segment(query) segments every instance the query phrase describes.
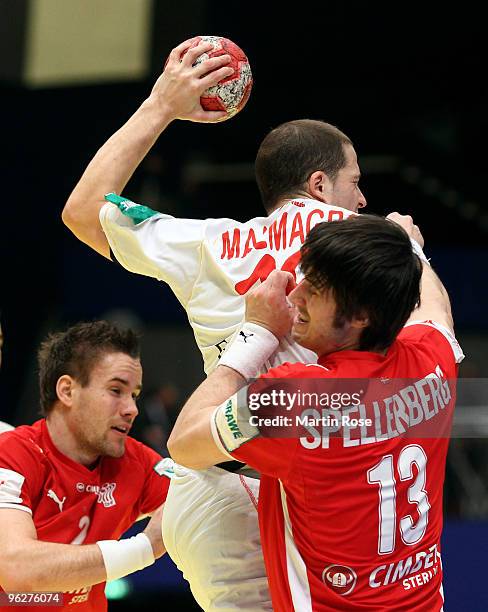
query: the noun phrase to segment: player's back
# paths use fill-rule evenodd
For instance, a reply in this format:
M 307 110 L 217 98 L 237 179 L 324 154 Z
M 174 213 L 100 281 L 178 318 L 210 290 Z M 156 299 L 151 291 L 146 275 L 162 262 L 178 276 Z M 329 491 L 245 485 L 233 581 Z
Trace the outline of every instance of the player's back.
M 151 276 L 168 283 L 187 312 L 199 348 L 202 354 L 207 375 L 217 366 L 220 356 L 243 322 L 245 304 L 243 295 L 257 283 L 265 280 L 272 270 L 279 269 L 296 274 L 302 245 L 309 230 L 318 222 L 340 220 L 354 213 L 310 199 L 291 199 L 268 216 L 256 217 L 244 223 L 227 218 L 199 220 L 174 218 L 134 204 L 117 196 L 107 196 L 112 203 L 105 206 L 100 213 L 100 220 L 114 256 L 120 264 L 131 271 Z M 271 361 L 265 365 L 269 368 L 288 360 L 309 362 L 314 359 L 314 354 L 285 338 Z
M 262 479 L 261 490 L 263 544 L 275 609 L 292 610 L 291 598 L 295 609 L 321 611 L 353 609 L 381 611 L 392 610 L 439 611 L 442 606 L 442 570 L 440 558 L 440 537 L 442 529 L 442 489 L 454 399 L 456 370 L 452 349 L 440 333 L 423 324 L 405 329 L 386 355 L 356 351 L 343 351 L 321 359 L 318 366 L 287 365 L 274 371 L 270 375 L 298 379 L 301 391 L 348 395 L 347 408 L 309 411 L 302 438 L 278 441 L 272 455 L 290 457 L 282 466 L 280 458 Z M 251 448 L 236 455 L 259 469 L 264 467 L 255 465 Z M 279 541 L 279 554 L 275 553 Z

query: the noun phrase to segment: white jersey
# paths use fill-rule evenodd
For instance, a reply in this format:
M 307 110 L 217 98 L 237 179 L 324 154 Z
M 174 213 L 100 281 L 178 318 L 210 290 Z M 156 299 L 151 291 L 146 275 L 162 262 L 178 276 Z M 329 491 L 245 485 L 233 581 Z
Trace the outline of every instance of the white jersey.
M 112 193 L 105 197 L 111 202 L 101 209 L 100 220 L 113 254 L 119 263 L 130 271 L 156 278 L 168 284 L 186 311 L 208 374 L 218 365 L 221 354 L 243 323 L 245 307 L 244 294 L 257 283 L 264 281 L 273 269 L 282 269 L 296 274 L 301 246 L 309 230 L 320 221 L 340 220 L 353 213 L 309 199 L 290 200 L 268 217 L 258 217 L 244 223 L 229 219 L 178 219 L 133 203 Z M 233 612 L 238 611 L 266 612 L 272 609 L 260 540 L 257 512 L 259 481 L 218 468 L 196 471 L 176 466 L 163 513 L 162 529 L 166 549 L 188 581 L 196 600 L 206 612 Z M 284 339 L 267 367 L 275 366 L 287 361 L 316 362 L 316 354 Z
M 204 361 L 205 372 L 209 374 L 217 365 L 222 353 L 243 322 L 245 309 L 244 294 L 258 282 L 264 281 L 272 270 L 277 269 L 288 271 L 296 275 L 301 247 L 309 230 L 319 222 L 343 219 L 355 213 L 310 199 L 292 199 L 268 216 L 253 218 L 244 224 L 228 218 L 200 220 L 175 218 L 136 204 L 114 194 L 105 197 L 110 201 L 100 210 L 100 221 L 112 252 L 119 263 L 129 271 L 156 278 L 168 284 L 186 311 Z M 287 361 L 308 363 L 317 361 L 315 354 L 285 338 L 272 358 L 266 365 L 266 370 Z

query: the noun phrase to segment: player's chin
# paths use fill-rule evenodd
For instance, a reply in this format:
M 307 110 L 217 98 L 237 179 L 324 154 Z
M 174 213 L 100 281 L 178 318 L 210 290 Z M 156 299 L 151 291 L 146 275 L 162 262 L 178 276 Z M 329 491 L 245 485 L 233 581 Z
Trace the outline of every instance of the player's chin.
M 297 321 L 292 324 L 291 335 L 294 341 L 302 345 L 302 341 L 306 341 L 306 331 L 304 323 Z
M 114 458 L 119 458 L 123 456 L 125 452 L 125 440 L 121 439 L 114 442 L 109 442 L 105 444 L 105 449 L 104 455 Z
M 298 344 L 305 348 L 313 350 L 315 349 L 311 348 L 309 340 L 306 329 L 302 329 L 307 325 L 303 323 L 294 323 L 291 330 L 291 335 L 293 340 Z

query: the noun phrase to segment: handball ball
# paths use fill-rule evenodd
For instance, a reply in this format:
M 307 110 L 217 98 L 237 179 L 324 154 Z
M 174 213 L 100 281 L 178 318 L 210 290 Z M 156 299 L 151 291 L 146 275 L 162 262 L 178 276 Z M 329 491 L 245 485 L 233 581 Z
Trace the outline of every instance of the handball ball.
M 211 111 L 226 111 L 228 115 L 221 120 L 227 120 L 239 112 L 245 105 L 250 95 L 253 82 L 249 61 L 242 49 L 229 39 L 218 36 L 198 36 L 193 39 L 190 48 L 194 47 L 203 41 L 212 43 L 214 49 L 199 56 L 195 62 L 196 65 L 209 58 L 227 54 L 231 56 L 231 62 L 227 65 L 234 69 L 234 73 L 222 80 L 215 86 L 208 88 L 203 94 L 200 99 L 203 109 Z

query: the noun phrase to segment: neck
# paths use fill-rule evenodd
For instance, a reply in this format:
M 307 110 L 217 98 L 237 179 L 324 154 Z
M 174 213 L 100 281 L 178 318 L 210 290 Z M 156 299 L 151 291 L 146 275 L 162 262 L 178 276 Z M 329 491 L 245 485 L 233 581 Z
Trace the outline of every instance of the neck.
M 304 199 L 313 200 L 319 203 L 326 203 L 323 201 L 319 200 L 308 193 L 302 192 L 303 193 L 298 193 L 292 196 L 281 199 L 277 202 L 275 206 L 267 211 L 268 216 L 275 211 L 279 209 L 291 201 L 296 200 Z
M 325 352 L 321 354 L 325 356 L 328 354 L 337 352 L 342 351 L 359 351 L 371 353 L 375 353 L 385 356 L 388 350 L 389 349 L 372 348 L 366 349 L 360 349 L 359 342 L 359 338 L 346 340 L 341 343 L 334 343 L 332 349 Z
M 60 411 L 68 408 L 57 409 L 55 406 L 46 418 L 46 423 L 49 434 L 54 445 L 60 452 L 75 462 L 88 467 L 92 465 L 98 460 L 99 456 L 84 445 L 80 443 L 75 431 L 71 428 L 66 418 Z

